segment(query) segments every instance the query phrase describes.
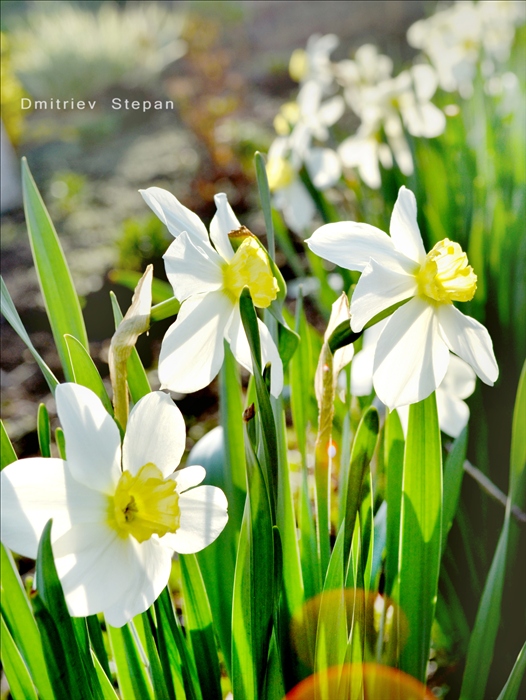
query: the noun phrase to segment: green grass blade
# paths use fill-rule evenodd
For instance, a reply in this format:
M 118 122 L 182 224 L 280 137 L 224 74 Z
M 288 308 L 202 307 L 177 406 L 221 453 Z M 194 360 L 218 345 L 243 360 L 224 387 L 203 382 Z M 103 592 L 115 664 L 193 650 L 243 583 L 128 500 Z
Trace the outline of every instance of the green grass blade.
M 153 692 L 155 700 L 173 700 L 173 696 L 170 692 L 173 688 L 166 681 L 159 655 L 156 630 L 151 609 L 135 618 L 134 624 L 145 649 L 148 662 L 149 673 L 153 688 Z
M 64 338 L 64 334 L 72 334 L 88 350 L 88 343 L 86 331 L 78 297 L 76 293 L 62 248 L 46 208 L 30 172 L 27 161 L 22 159 L 22 178 L 25 214 L 33 258 L 48 317 L 65 376 L 68 381 L 73 381 L 73 371 Z
M 448 534 L 453 522 L 458 506 L 464 471 L 463 467 L 467 449 L 468 437 L 467 426 L 455 441 L 450 452 L 447 457 L 444 467 L 444 493 L 443 508 L 442 553 L 445 548 Z
M 60 638 L 59 632 L 51 615 L 38 594 L 31 598 L 34 612 L 41 637 L 47 669 L 52 689 L 51 697 L 55 700 L 69 700 L 74 692 L 68 667 L 68 659 Z M 93 698 L 90 693 L 89 698 Z
M 373 407 L 369 407 L 363 416 L 357 430 L 351 453 L 349 476 L 349 481 L 347 485 L 347 492 L 345 512 L 344 543 L 343 561 L 346 570 L 350 556 L 351 543 L 355 527 L 356 517 L 362 501 L 365 476 L 370 464 L 376 446 L 379 429 L 379 420 L 378 411 Z
M 6 624 L 3 616 L 0 617 L 0 657 L 5 674 L 8 681 L 11 695 L 14 700 L 38 700 L 36 691 L 27 668 L 21 655 L 17 648 Z
M 31 674 L 34 683 L 42 700 L 52 700 L 54 696 L 51 687 L 46 665 L 40 634 L 21 580 L 14 561 L 9 551 L 0 544 L 0 567 L 2 574 L 0 584 L 2 614 Z
M 61 459 L 66 460 L 65 436 L 61 427 L 57 427 L 55 431 L 55 440 L 59 455 Z
M 399 561 L 399 548 L 401 521 L 403 464 L 405 441 L 402 427 L 397 411 L 390 411 L 386 419 L 384 438 L 384 456 L 386 475 L 386 497 L 387 507 L 386 540 L 385 585 L 385 592 L 387 596 L 391 596 L 398 577 Z
M 101 667 L 104 671 L 108 678 L 111 678 L 111 674 L 109 666 L 108 657 L 104 644 L 104 640 L 99 620 L 97 615 L 91 615 L 86 618 L 87 629 L 89 636 L 89 641 L 93 651 L 97 658 Z
M 55 388 L 58 384 L 58 381 L 48 366 L 33 345 L 25 329 L 5 284 L 3 278 L 0 277 L 1 303 L 1 309 L 2 313 L 6 319 L 26 345 L 40 368 L 52 393 L 54 393 Z
M 431 630 L 434 615 L 438 584 L 441 538 L 442 476 L 441 443 L 435 397 L 434 393 L 426 399 L 410 407 L 408 431 L 404 457 L 399 583 L 399 603 L 407 618 L 409 629 L 409 637 L 401 655 L 401 669 L 425 683 L 430 644 Z
M 137 403 L 142 397 L 151 392 L 149 381 L 141 360 L 135 347 L 133 349 L 127 362 L 128 377 L 127 378 L 130 394 L 134 403 Z M 115 295 L 111 291 L 110 294 L 113 312 L 116 329 L 122 320 L 123 315 Z
M 164 643 L 166 644 L 171 663 L 176 667 L 181 679 L 175 678 L 176 682 L 182 682 L 185 700 L 206 700 L 201 693 L 194 658 L 189 649 L 178 619 L 175 613 L 168 589 L 166 587 L 155 603 L 158 626 L 158 631 L 164 633 Z M 163 639 L 160 635 L 160 645 L 164 644 Z
M 275 607 L 274 546 L 270 502 L 262 469 L 247 436 L 246 440 L 248 497 L 240 536 L 234 583 L 232 642 L 232 682 L 234 697 L 244 700 L 256 700 L 260 697 L 264 680 L 272 628 L 272 620 Z
M 110 415 L 113 416 L 113 408 L 102 379 L 92 359 L 81 343 L 77 339 L 70 335 L 65 335 L 66 344 L 69 354 L 75 382 L 92 390 L 99 398 Z
M 17 460 L 17 456 L 6 430 L 2 420 L 0 420 L 0 469 L 1 469 Z
M 463 678 L 460 700 L 483 700 L 494 652 L 494 647 L 500 621 L 502 596 L 504 587 L 507 557 L 513 555 L 516 541 L 514 537 L 509 537 L 512 531 L 510 519 L 512 503 L 521 507 L 525 498 L 523 485 L 526 474 L 526 438 L 524 427 L 526 420 L 526 363 L 519 382 L 514 410 L 510 459 L 510 492 L 503 527 L 484 587 L 468 649 L 465 672 Z
M 265 162 L 264 158 L 261 153 L 256 152 L 255 157 L 255 162 L 257 181 L 261 204 L 262 209 L 264 216 L 267 235 L 267 248 L 271 259 L 275 261 L 275 244 L 274 231 L 272 217 L 271 199 Z
M 120 700 L 114 689 L 112 684 L 105 672 L 96 654 L 92 651 L 91 653 L 93 662 L 100 685 L 104 700 Z
M 195 555 L 180 555 L 183 597 L 185 605 L 185 626 L 196 664 L 201 690 L 206 700 L 222 700 L 219 663 L 217 654 L 211 610 L 207 593 L 198 563 Z
M 520 651 L 509 677 L 503 689 L 496 700 L 518 700 L 518 695 L 523 677 L 526 671 L 526 642 Z
M 124 627 L 118 628 L 107 625 L 107 629 L 115 664 L 119 688 L 123 700 L 152 700 L 153 696 L 151 685 L 147 676 L 141 656 L 135 640 L 127 623 Z
M 38 441 L 42 457 L 51 457 L 51 451 L 50 447 L 51 439 L 51 433 L 49 415 L 45 404 L 41 403 L 38 410 L 37 427 Z
M 63 649 L 67 650 L 67 664 L 69 684 L 71 689 L 82 687 L 91 692 L 91 697 L 97 699 L 102 697 L 100 688 L 94 667 L 91 661 L 84 620 L 70 617 L 60 582 L 56 571 L 51 543 L 51 533 L 52 521 L 50 520 L 45 527 L 40 540 L 36 564 L 37 591 L 40 598 L 52 617 L 61 640 Z M 85 643 L 79 646 L 79 636 L 76 632 L 76 628 L 83 628 L 85 635 Z

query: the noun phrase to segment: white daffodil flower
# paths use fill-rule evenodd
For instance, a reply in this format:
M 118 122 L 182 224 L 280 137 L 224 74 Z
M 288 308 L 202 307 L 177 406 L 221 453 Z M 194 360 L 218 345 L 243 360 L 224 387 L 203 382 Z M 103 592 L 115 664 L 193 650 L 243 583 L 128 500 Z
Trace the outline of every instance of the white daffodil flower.
M 311 145 L 313 140 L 324 141 L 329 138 L 329 128 L 342 116 L 344 109 L 344 101 L 339 95 L 322 102 L 322 89 L 316 82 L 310 81 L 301 87 L 297 102 L 284 105 L 275 120 L 276 131 L 280 134 L 271 145 L 268 152 L 267 173 L 270 188 L 273 193 L 275 207 L 281 211 L 289 228 L 301 236 L 314 218 L 316 209 L 311 196 L 299 176 L 299 172 L 304 165 L 315 188 L 322 191 L 334 185 L 341 177 L 341 164 L 338 155 L 333 149 Z
M 464 0 L 436 13 L 428 19 L 418 21 L 409 28 L 407 35 L 409 44 L 425 52 L 437 70 L 441 87 L 447 91 L 459 91 L 462 97 L 469 98 L 473 91 L 473 82 L 479 62 L 483 59 L 503 63 L 508 59 L 515 34 L 515 26 L 523 23 L 526 18 L 526 6 L 523 1 L 503 0 L 486 0 L 482 2 L 474 3 L 469 0 Z
M 379 188 L 381 183 L 379 163 L 385 168 L 392 168 L 393 156 L 402 172 L 407 176 L 413 173 L 413 162 L 410 149 L 404 133 L 404 126 L 412 136 L 432 138 L 442 133 L 446 123 L 444 113 L 430 101 L 437 89 L 437 77 L 433 67 L 426 65 L 417 65 L 401 73 L 395 78 L 383 80 L 375 85 L 364 85 L 355 89 L 352 100 L 353 109 L 363 121 L 357 133 L 341 142 L 338 152 L 345 167 L 356 167 L 363 181 L 372 188 Z M 387 143 L 383 142 L 382 132 L 384 132 Z
M 377 47 L 371 44 L 364 44 L 355 53 L 354 60 L 345 59 L 334 65 L 334 71 L 337 80 L 344 90 L 344 95 L 346 100 L 355 113 L 359 113 L 361 101 L 361 93 L 364 88 L 373 86 L 391 77 L 393 67 L 393 63 L 391 58 L 378 52 Z
M 485 327 L 473 318 L 463 315 L 452 302 L 471 300 L 475 293 L 477 279 L 460 245 L 447 239 L 441 241 L 426 255 L 417 222 L 416 200 L 412 192 L 402 186 L 391 217 L 390 236 L 375 227 L 363 223 L 347 222 L 327 224 L 316 230 L 307 243 L 313 252 L 328 260 L 345 268 L 362 272 L 351 301 L 351 329 L 357 333 L 373 318 L 395 304 L 406 302 L 394 311 L 379 338 L 374 358 L 373 383 L 378 398 L 391 409 L 418 402 L 431 394 L 443 382 L 450 360 L 450 351 L 465 360 L 486 384 L 493 385 L 499 375 L 491 339 Z
M 319 84 L 325 92 L 331 87 L 334 78 L 330 56 L 331 52 L 339 45 L 339 40 L 337 36 L 333 34 L 329 34 L 323 35 L 315 34 L 310 36 L 307 42 L 306 49 L 296 49 L 292 55 L 289 64 L 289 72 L 293 80 L 302 84 L 308 81 L 313 81 Z
M 162 388 L 181 393 L 192 393 L 208 385 L 218 374 L 224 360 L 224 339 L 228 342 L 237 361 L 252 373 L 252 361 L 247 337 L 243 327 L 239 306 L 239 299 L 245 285 L 249 288 L 254 306 L 266 309 L 278 296 L 278 283 L 272 273 L 268 257 L 253 235 L 245 228 L 246 236 L 235 252 L 228 234 L 243 229 L 223 193 L 215 195 L 217 210 L 210 227 L 210 242 L 206 228 L 197 215 L 182 205 L 175 196 L 165 190 L 155 187 L 140 191 L 146 202 L 176 238 L 164 255 L 166 272 L 176 297 L 182 304 L 176 320 L 168 330 L 162 342 L 158 370 Z M 276 346 L 266 326 L 259 320 L 259 327 L 263 367 L 271 362 L 271 376 L 270 389 L 273 396 L 278 397 L 283 387 L 283 365 Z
M 119 429 L 96 395 L 85 387 L 67 383 L 58 386 L 55 394 L 58 414 L 66 440 L 67 460 L 52 458 L 29 458 L 9 464 L 1 473 L 1 505 L 2 542 L 14 551 L 27 557 L 36 558 L 39 539 L 48 519 L 53 518 L 51 537 L 56 567 L 71 615 L 82 617 L 103 612 L 109 624 L 119 627 L 150 606 L 168 583 L 173 552 L 190 553 L 199 551 L 217 538 L 227 523 L 227 502 L 222 490 L 212 486 L 198 486 L 206 474 L 202 466 L 190 466 L 175 472 L 185 447 L 185 427 L 182 415 L 169 396 L 161 392 L 153 392 L 142 398 L 131 411 L 122 447 Z
M 454 438 L 458 437 L 469 421 L 469 408 L 464 400 L 474 392 L 476 383 L 476 375 L 468 364 L 455 355 L 451 354 L 448 369 L 442 382 L 436 389 L 437 410 L 440 428 L 446 434 Z M 371 394 L 373 387 L 374 358 L 378 340 L 388 321 L 387 319 L 376 324 L 364 332 L 362 349 L 354 356 L 351 368 L 351 394 L 355 396 L 367 396 Z M 405 433 L 407 433 L 409 406 L 399 406 L 397 410 Z

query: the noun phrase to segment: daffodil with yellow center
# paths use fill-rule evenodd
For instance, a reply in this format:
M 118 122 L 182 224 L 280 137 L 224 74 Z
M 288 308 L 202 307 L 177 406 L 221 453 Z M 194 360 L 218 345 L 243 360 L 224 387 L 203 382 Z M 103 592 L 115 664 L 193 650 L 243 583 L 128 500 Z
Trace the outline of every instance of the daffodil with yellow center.
M 412 192 L 402 186 L 391 217 L 390 236 L 375 227 L 363 223 L 347 222 L 328 224 L 319 228 L 307 242 L 312 251 L 329 261 L 362 273 L 352 297 L 350 309 L 352 330 L 359 333 L 371 319 L 396 304 L 403 303 L 389 318 L 379 337 L 374 355 L 373 384 L 378 397 L 390 408 L 411 404 L 426 398 L 441 384 L 448 368 L 451 351 L 470 365 L 481 380 L 490 385 L 497 381 L 498 371 L 491 339 L 486 329 L 478 321 L 461 313 L 453 303 L 471 300 L 475 294 L 477 278 L 459 244 L 446 239 L 440 242 L 426 255 L 417 222 L 416 200 Z
M 242 323 L 239 307 L 239 298 L 244 286 L 249 288 L 254 304 L 261 308 L 267 308 L 277 298 L 279 291 L 278 280 L 274 277 L 267 253 L 247 228 L 241 237 L 236 235 L 243 228 L 231 208 L 224 193 L 215 196 L 217 211 L 210 225 L 210 240 L 203 222 L 167 191 L 157 188 L 140 191 L 145 200 L 176 238 L 164 256 L 167 275 L 181 306 L 177 319 L 169 329 L 162 343 L 159 362 L 160 387 L 183 393 L 190 393 L 207 386 L 218 373 L 224 358 L 224 340 L 228 342 L 237 361 L 251 373 L 252 367 L 250 349 Z M 263 365 L 270 363 L 270 391 L 277 397 L 283 388 L 283 366 L 276 346 L 266 326 L 260 320 L 259 325 Z
M 82 617 L 103 612 L 110 625 L 121 626 L 151 605 L 167 584 L 174 552 L 191 553 L 199 551 L 217 538 L 227 522 L 227 502 L 222 490 L 211 486 L 199 486 L 206 472 L 198 465 L 175 471 L 185 448 L 185 427 L 181 413 L 167 394 L 155 391 L 143 397 L 131 410 L 122 446 L 119 429 L 96 395 L 85 387 L 66 382 L 56 388 L 57 411 L 66 439 L 67 460 L 52 458 L 31 458 L 14 462 L 1 472 L 1 530 L 3 543 L 19 554 L 36 559 L 39 538 L 47 522 L 52 518 L 51 538 L 56 567 L 71 615 Z

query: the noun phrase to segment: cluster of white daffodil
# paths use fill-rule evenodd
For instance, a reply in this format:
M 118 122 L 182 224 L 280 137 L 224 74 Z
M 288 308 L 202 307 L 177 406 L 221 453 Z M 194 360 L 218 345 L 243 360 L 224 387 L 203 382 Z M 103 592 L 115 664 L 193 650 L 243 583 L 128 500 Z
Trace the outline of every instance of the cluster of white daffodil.
M 333 62 L 329 56 L 340 43 L 334 34 L 309 38 L 306 50 L 296 50 L 290 59 L 290 75 L 301 84 L 296 101 L 284 104 L 273 122 L 278 135 L 269 149 L 268 175 L 275 205 L 282 213 L 287 224 L 294 232 L 303 236 L 317 209 L 300 175 L 303 166 L 313 187 L 321 192 L 336 184 L 344 169 L 356 169 L 362 181 L 375 190 L 381 186 L 381 166 L 388 170 L 395 164 L 406 177 L 414 172 L 413 156 L 407 136 L 433 138 L 443 133 L 446 123 L 444 112 L 431 102 L 439 86 L 448 91 L 459 91 L 464 98 L 470 95 L 477 66 L 481 64 L 487 75 L 493 75 L 496 63 L 508 58 L 517 25 L 526 19 L 526 4 L 510 0 L 499 0 L 475 3 L 470 0 L 461 0 L 450 7 L 412 25 L 407 34 L 410 44 L 428 56 L 432 65 L 420 62 L 394 76 L 392 60 L 369 43 L 356 50 L 354 58 Z M 345 114 L 345 104 L 360 121 L 357 131 L 338 144 L 329 129 Z M 496 85 L 515 85 L 513 74 L 507 72 L 505 81 L 493 78 L 487 89 L 494 92 Z M 332 148 L 326 146 L 330 136 L 333 141 Z
M 470 0 L 461 0 L 451 6 L 440 10 L 428 19 L 418 21 L 410 27 L 407 37 L 410 45 L 423 51 L 429 58 L 437 72 L 440 86 L 448 92 L 458 91 L 462 97 L 470 97 L 473 91 L 473 81 L 480 65 L 485 78 L 489 78 L 495 74 L 498 66 L 508 59 L 515 35 L 515 28 L 526 21 L 526 4 L 520 0 L 485 0 L 481 3 Z M 487 86 L 495 85 L 495 81 L 491 81 Z
M 201 466 L 178 467 L 186 443 L 183 417 L 169 395 L 158 390 L 137 401 L 127 420 L 127 407 L 119 412 L 121 428 L 126 428 L 122 444 L 118 425 L 92 390 L 69 382 L 56 388 L 57 413 L 65 434 L 67 458 L 32 458 L 13 463 L 2 471 L 2 540 L 15 551 L 34 559 L 44 525 L 53 517 L 52 542 L 57 569 L 71 614 L 81 616 L 103 612 L 109 623 L 118 627 L 148 608 L 167 585 L 173 552 L 193 553 L 215 540 L 227 522 L 227 502 L 221 489 L 199 485 L 206 473 Z M 350 302 L 350 325 L 356 333 L 377 315 L 398 304 L 397 308 L 378 330 L 373 349 L 369 338 L 353 362 L 353 391 L 357 395 L 371 391 L 359 369 L 369 352 L 369 371 L 377 397 L 391 409 L 408 406 L 438 391 L 442 428 L 452 435 L 458 434 L 467 420 L 467 407 L 462 402 L 475 388 L 471 369 L 490 386 L 497 379 L 498 371 L 489 334 L 481 324 L 459 312 L 452 302 L 471 300 L 476 288 L 476 277 L 459 245 L 445 238 L 426 255 L 417 223 L 415 195 L 402 186 L 391 219 L 390 236 L 367 224 L 351 222 L 328 224 L 315 231 L 307 243 L 311 250 L 325 259 L 362 273 Z M 194 392 L 210 383 L 223 364 L 225 339 L 238 363 L 252 372 L 251 354 L 240 311 L 240 294 L 247 287 L 256 308 L 266 309 L 278 298 L 279 286 L 275 270 L 259 240 L 238 222 L 224 194 L 215 195 L 217 210 L 208 232 L 200 219 L 164 189 L 152 188 L 141 191 L 143 198 L 176 238 L 164 256 L 167 274 L 181 308 L 163 341 L 159 361 L 161 388 L 183 393 Z M 151 272 L 147 272 L 125 319 L 131 325 L 115 336 L 110 352 L 124 353 L 147 327 L 151 298 Z M 263 365 L 270 363 L 270 392 L 278 397 L 284 384 L 282 359 L 267 327 L 259 321 Z M 335 363 L 340 369 L 352 359 L 353 350 L 350 346 Z M 340 301 L 338 321 L 349 316 L 346 298 Z

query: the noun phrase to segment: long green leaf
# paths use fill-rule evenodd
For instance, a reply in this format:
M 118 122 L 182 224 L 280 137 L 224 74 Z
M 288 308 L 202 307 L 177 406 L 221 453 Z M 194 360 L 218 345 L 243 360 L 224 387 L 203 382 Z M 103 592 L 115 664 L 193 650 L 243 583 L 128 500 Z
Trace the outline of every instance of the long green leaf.
M 518 695 L 523 677 L 526 671 L 526 642 L 521 649 L 508 679 L 503 689 L 496 700 L 518 700 Z
M 40 634 L 21 580 L 10 552 L 0 544 L 0 566 L 2 574 L 0 582 L 1 604 L 2 613 L 13 637 L 27 665 L 34 683 L 42 700 L 52 700 L 54 696 L 46 667 L 43 648 Z
M 77 339 L 70 335 L 66 335 L 65 340 L 69 355 L 75 382 L 92 390 L 99 398 L 110 415 L 113 415 L 113 408 L 102 379 L 91 357 L 84 347 Z
M 347 494 L 345 511 L 344 544 L 343 562 L 346 569 L 351 548 L 351 543 L 355 527 L 356 517 L 362 501 L 362 492 L 366 472 L 370 464 L 376 446 L 379 429 L 379 417 L 376 408 L 370 406 L 361 419 L 352 448 L 349 475 L 349 482 L 346 489 Z
M 73 621 L 69 614 L 60 582 L 56 571 L 51 543 L 51 533 L 52 521 L 50 520 L 44 528 L 39 544 L 36 566 L 37 587 L 38 595 L 52 617 L 61 640 L 63 649 L 67 651 L 68 662 L 67 667 L 70 689 L 81 687 L 86 688 L 86 693 L 91 692 L 92 698 L 101 698 L 101 693 L 99 683 L 90 657 L 82 654 L 78 641 Z
M 26 159 L 22 159 L 22 178 L 25 216 L 34 262 L 48 317 L 65 376 L 68 381 L 74 381 L 74 375 L 64 338 L 64 334 L 72 334 L 88 350 L 88 341 L 79 301 L 62 248 L 44 203 L 31 174 Z
M 51 431 L 48 411 L 45 404 L 41 403 L 38 410 L 37 427 L 37 431 L 40 450 L 42 457 L 51 457 L 51 449 L 50 445 L 51 441 Z
M 202 693 L 207 700 L 222 700 L 219 663 L 216 648 L 211 610 L 205 586 L 197 560 L 194 554 L 180 556 L 183 596 L 185 604 L 185 614 L 186 630 L 195 659 Z
M 443 514 L 442 545 L 441 549 L 443 553 L 446 543 L 448 534 L 453 522 L 459 501 L 464 471 L 463 467 L 466 456 L 468 436 L 467 426 L 461 433 L 455 441 L 450 452 L 447 457 L 444 467 L 444 491 Z
M 401 669 L 425 683 L 429 655 L 431 631 L 437 594 L 441 541 L 442 469 L 440 432 L 434 393 L 426 399 L 410 407 L 407 441 L 405 446 L 402 503 L 402 524 L 400 546 L 399 603 L 407 618 L 409 629 L 409 637 L 401 655 Z
M 1 469 L 17 460 L 17 456 L 8 435 L 2 420 L 0 420 L 0 469 Z
M 385 594 L 391 596 L 398 577 L 399 561 L 399 548 L 401 525 L 402 492 L 404 452 L 405 441 L 402 427 L 397 411 L 390 411 L 385 421 L 384 443 L 386 479 L 386 493 L 387 511 L 386 534 Z
M 26 345 L 40 368 L 52 393 L 54 393 L 55 388 L 58 384 L 58 381 L 48 366 L 33 345 L 16 309 L 9 293 L 2 277 L 0 277 L 1 303 L 1 310 L 3 315 Z
M 239 542 L 234 584 L 232 655 L 232 682 L 234 696 L 240 700 L 258 700 L 261 696 L 261 691 L 264 680 L 271 635 L 275 588 L 274 577 L 274 544 L 269 497 L 261 468 L 247 436 L 246 442 L 247 456 L 247 480 L 249 491 Z
M 463 678 L 460 700 L 483 700 L 493 657 L 495 643 L 501 616 L 501 604 L 505 578 L 507 557 L 510 553 L 511 511 L 512 503 L 521 506 L 524 499 L 523 486 L 526 473 L 526 440 L 524 428 L 526 421 L 526 362 L 519 383 L 514 410 L 510 459 L 510 496 L 507 505 L 503 527 L 484 587 L 468 649 L 465 672 Z
M 119 698 L 115 691 L 111 682 L 107 676 L 96 654 L 92 651 L 91 653 L 93 662 L 101 688 L 104 700 L 119 700 Z
M 116 670 L 119 687 L 123 700 L 152 700 L 153 694 L 151 685 L 148 677 L 136 642 L 130 630 L 129 624 L 117 629 L 108 624 L 107 629 Z
M 6 675 L 13 700 L 37 700 L 37 694 L 27 668 L 22 657 L 15 644 L 2 615 L 0 621 L 0 648 L 2 665 Z

